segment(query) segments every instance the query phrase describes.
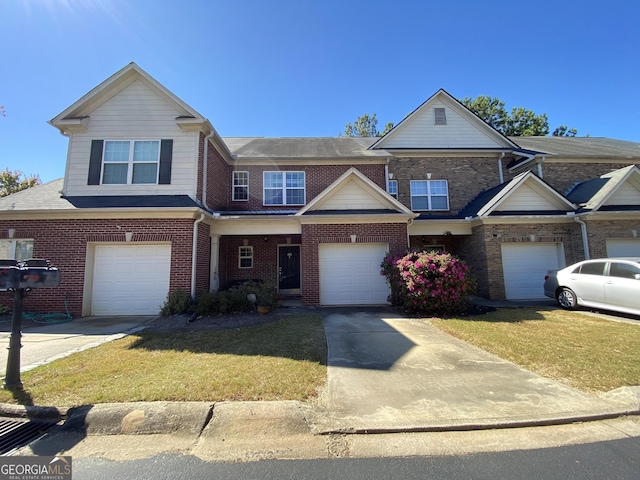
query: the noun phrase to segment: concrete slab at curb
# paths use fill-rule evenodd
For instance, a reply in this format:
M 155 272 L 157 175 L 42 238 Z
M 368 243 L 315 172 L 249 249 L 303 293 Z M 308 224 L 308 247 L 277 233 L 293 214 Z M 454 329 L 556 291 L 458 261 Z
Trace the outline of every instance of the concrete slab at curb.
M 307 421 L 307 415 L 312 407 L 296 401 L 259 401 L 255 402 L 222 402 L 215 405 L 212 418 L 191 453 L 206 460 L 229 461 L 240 461 L 279 458 L 322 458 L 327 456 L 328 448 L 327 437 L 316 436 L 311 434 Z
M 80 432 L 90 435 L 134 435 L 171 434 L 191 436 L 198 436 L 211 417 L 213 404 L 206 402 L 140 402 L 138 403 L 108 404 L 86 405 L 70 409 L 62 430 L 69 432 Z

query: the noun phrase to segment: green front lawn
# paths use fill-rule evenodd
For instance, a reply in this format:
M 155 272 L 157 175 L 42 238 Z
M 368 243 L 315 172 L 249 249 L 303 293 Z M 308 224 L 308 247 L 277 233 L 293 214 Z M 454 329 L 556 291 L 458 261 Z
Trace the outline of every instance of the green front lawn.
M 488 314 L 466 319 L 429 320 L 434 326 L 454 336 L 541 375 L 563 382 L 579 389 L 594 393 L 607 391 L 623 386 L 640 385 L 640 326 L 604 320 L 578 312 L 550 309 L 521 308 L 517 309 L 502 309 Z
M 163 333 L 142 331 L 128 337 L 71 356 L 22 374 L 25 391 L 14 398 L 10 392 L 0 389 L 0 402 L 63 406 L 98 403 L 140 401 L 302 400 L 311 399 L 326 382 L 326 342 L 320 315 L 300 315 L 287 317 L 277 322 L 257 326 L 215 331 L 201 330 L 184 333 Z

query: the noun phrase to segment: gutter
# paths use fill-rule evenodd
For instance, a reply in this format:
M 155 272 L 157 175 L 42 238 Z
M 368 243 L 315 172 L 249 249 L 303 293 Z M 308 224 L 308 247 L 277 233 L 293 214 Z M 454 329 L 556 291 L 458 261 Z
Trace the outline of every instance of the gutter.
M 196 277 L 197 250 L 197 242 L 198 224 L 205 219 L 205 214 L 201 213 L 199 218 L 194 221 L 193 228 L 192 258 L 191 285 L 191 297 L 195 299 Z
M 505 154 L 503 151 L 498 159 L 499 179 L 500 184 L 504 183 L 503 165 L 502 160 L 504 158 Z
M 206 198 L 207 184 L 208 184 L 207 179 L 208 152 L 209 139 L 215 137 L 215 131 L 212 131 L 209 135 L 205 136 L 204 142 L 203 163 L 203 174 L 202 197 L 202 201 L 203 205 L 208 212 L 213 210 L 208 206 Z
M 574 221 L 579 224 L 580 223 L 583 242 L 583 246 L 585 258 L 585 260 L 589 260 L 590 258 L 588 239 L 587 232 L 587 228 L 585 222 L 581 220 L 578 216 L 576 216 L 575 212 L 567 212 L 567 215 L 574 218 Z

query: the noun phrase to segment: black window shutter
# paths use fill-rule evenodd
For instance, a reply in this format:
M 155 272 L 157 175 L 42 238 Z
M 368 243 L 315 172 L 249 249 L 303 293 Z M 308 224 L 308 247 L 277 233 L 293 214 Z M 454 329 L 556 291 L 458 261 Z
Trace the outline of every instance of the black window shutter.
M 88 178 L 88 185 L 99 185 L 100 181 L 102 161 L 103 149 L 104 140 L 92 140 L 90 156 L 90 160 Z
M 162 139 L 161 142 L 160 154 L 159 177 L 159 184 L 170 184 L 171 182 L 172 149 L 173 141 L 172 139 Z

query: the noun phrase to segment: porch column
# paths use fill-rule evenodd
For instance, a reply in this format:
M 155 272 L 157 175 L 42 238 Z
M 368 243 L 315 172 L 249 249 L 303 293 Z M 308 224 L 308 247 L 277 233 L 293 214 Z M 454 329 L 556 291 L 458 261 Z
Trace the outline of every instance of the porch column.
M 210 291 L 215 291 L 219 290 L 219 277 L 218 273 L 219 267 L 219 243 L 220 235 L 211 234 L 211 244 L 210 267 Z

